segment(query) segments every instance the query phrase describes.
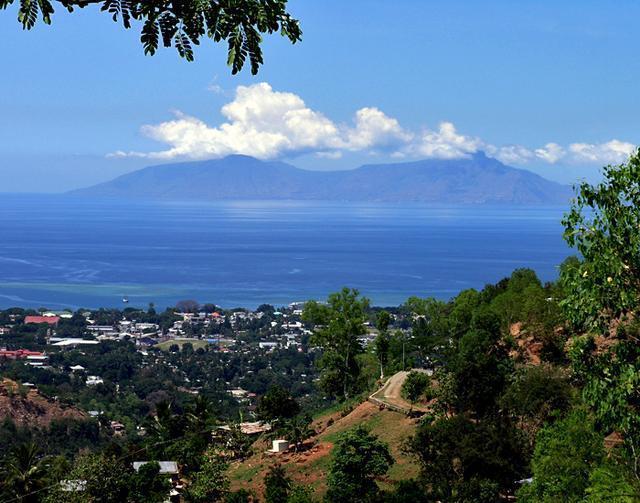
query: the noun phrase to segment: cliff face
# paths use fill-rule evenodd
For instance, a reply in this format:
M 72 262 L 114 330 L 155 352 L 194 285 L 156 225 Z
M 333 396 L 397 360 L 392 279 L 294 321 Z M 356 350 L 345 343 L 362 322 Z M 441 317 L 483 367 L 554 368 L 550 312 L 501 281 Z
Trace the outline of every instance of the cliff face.
M 79 409 L 61 404 L 40 394 L 37 390 L 26 388 L 9 379 L 5 378 L 0 383 L 0 420 L 10 419 L 18 426 L 29 426 L 48 427 L 53 420 L 72 419 L 79 420 L 88 419 L 88 415 Z
M 352 170 L 338 171 L 314 171 L 302 170 L 281 162 L 266 162 L 245 156 L 231 156 L 218 160 L 152 166 L 117 178 L 112 181 L 72 192 L 78 196 L 191 201 L 242 200 L 314 200 L 368 202 L 412 202 L 438 204 L 508 204 L 541 205 L 566 204 L 571 196 L 570 188 L 545 179 L 531 172 L 507 166 L 480 153 L 467 159 L 447 160 L 426 160 L 407 163 L 368 165 Z

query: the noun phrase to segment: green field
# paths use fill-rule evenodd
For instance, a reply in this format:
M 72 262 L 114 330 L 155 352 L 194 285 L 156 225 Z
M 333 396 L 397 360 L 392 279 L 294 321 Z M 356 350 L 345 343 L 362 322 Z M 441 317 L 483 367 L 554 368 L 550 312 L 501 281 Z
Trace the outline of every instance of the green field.
M 205 348 L 210 344 L 205 340 L 185 338 L 178 338 L 171 340 L 165 341 L 156 345 L 155 347 L 164 351 L 168 351 L 172 345 L 178 345 L 182 349 L 183 345 L 187 343 L 191 343 L 194 350 L 200 348 Z

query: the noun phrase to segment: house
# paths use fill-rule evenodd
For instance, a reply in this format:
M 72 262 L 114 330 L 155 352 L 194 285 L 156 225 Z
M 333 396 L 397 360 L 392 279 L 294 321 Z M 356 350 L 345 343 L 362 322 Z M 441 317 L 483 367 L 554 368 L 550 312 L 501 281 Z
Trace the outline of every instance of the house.
M 172 487 L 168 495 L 167 501 L 172 502 L 176 502 L 181 501 L 180 494 L 181 491 L 184 487 L 180 477 L 179 468 L 177 462 L 173 461 L 158 461 L 159 469 L 159 474 L 168 476 L 170 482 Z M 133 461 L 133 469 L 138 472 L 141 467 L 149 463 L 151 461 Z
M 94 335 L 111 335 L 116 334 L 116 336 L 118 332 L 113 326 L 107 325 L 95 325 L 91 326 L 87 326 L 87 330 Z
M 271 424 L 258 421 L 256 422 L 243 422 L 238 425 L 242 433 L 248 435 L 256 435 L 268 432 L 272 430 Z M 223 425 L 218 427 L 218 430 L 229 431 L 232 429 L 231 425 Z
M 48 356 L 43 354 L 30 354 L 32 355 L 27 355 L 26 359 L 27 361 L 27 365 L 33 366 L 34 367 L 40 367 L 44 366 L 47 362 L 48 360 Z
M 26 324 L 41 324 L 45 323 L 53 326 L 57 326 L 58 322 L 59 322 L 60 318 L 59 316 L 26 316 L 24 322 Z
M 42 316 L 47 317 L 57 317 L 65 319 L 70 319 L 73 317 L 73 313 L 66 311 L 57 312 L 53 311 L 49 311 L 41 313 Z
M 35 356 L 42 357 L 45 355 L 40 352 L 23 349 L 13 350 L 7 350 L 5 347 L 0 350 L 0 358 L 4 358 L 12 360 L 22 359 L 26 359 L 31 356 Z
M 249 393 L 246 390 L 238 388 L 239 389 L 233 389 L 229 390 L 229 392 L 233 397 L 237 399 L 247 397 L 245 396 Z
M 50 341 L 55 341 L 52 345 L 60 347 L 67 347 L 71 346 L 74 347 L 80 345 L 96 345 L 100 343 L 99 341 L 95 340 L 89 340 L 74 338 L 62 338 L 64 339 L 51 338 Z
M 136 345 L 139 346 L 145 346 L 149 347 L 157 344 L 157 340 L 154 339 L 150 337 L 144 337 L 140 338 L 136 340 Z
M 179 471 L 177 462 L 173 461 L 158 461 L 160 468 L 159 473 L 169 475 L 178 475 Z M 133 468 L 137 473 L 141 467 L 150 462 L 148 461 L 133 461 Z
M 98 376 L 90 375 L 91 376 L 87 376 L 86 384 L 87 386 L 91 386 L 101 384 L 105 383 L 104 382 L 102 378 Z

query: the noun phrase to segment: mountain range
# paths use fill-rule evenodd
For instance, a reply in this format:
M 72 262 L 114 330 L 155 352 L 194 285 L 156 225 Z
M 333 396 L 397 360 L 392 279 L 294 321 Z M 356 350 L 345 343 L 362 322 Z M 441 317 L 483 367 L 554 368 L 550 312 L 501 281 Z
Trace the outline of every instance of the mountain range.
M 482 153 L 477 153 L 465 159 L 445 160 L 433 159 L 402 163 L 365 165 L 353 170 L 333 171 L 314 171 L 299 169 L 287 163 L 262 161 L 248 156 L 234 155 L 219 159 L 151 166 L 119 177 L 111 181 L 73 191 L 74 195 L 92 197 L 130 198 L 160 200 L 214 201 L 219 200 L 314 200 L 368 202 L 415 202 L 437 204 L 508 204 L 541 205 L 566 204 L 572 193 L 570 187 L 553 182 L 529 171 L 508 166 Z

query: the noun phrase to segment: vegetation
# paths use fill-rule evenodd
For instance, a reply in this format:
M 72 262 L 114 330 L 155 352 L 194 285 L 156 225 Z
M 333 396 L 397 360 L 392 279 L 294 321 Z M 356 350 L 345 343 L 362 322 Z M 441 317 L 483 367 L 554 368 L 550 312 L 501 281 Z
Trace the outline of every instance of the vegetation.
M 361 364 L 358 359 L 363 350 L 359 337 L 365 334 L 364 323 L 366 319 L 366 312 L 369 306 L 368 299 L 360 297 L 359 291 L 345 288 L 340 292 L 329 295 L 327 304 L 319 304 L 315 302 L 309 302 L 305 307 L 303 318 L 317 327 L 313 341 L 323 349 L 320 361 L 321 375 L 321 381 L 320 386 L 330 395 L 346 399 L 359 391 L 361 386 Z
M 430 380 L 426 373 L 415 371 L 411 371 L 407 376 L 402 387 L 402 393 L 403 397 L 412 402 L 416 402 L 428 391 L 430 384 Z
M 387 445 L 383 444 L 364 427 L 359 426 L 344 433 L 339 437 L 334 449 L 330 471 L 328 477 L 328 489 L 326 498 L 328 502 L 342 503 L 371 502 L 377 499 L 380 491 L 375 481 L 376 478 L 386 473 L 394 461 Z
M 90 6 L 100 6 L 100 10 L 127 29 L 136 24 L 141 27 L 141 41 L 145 54 L 154 55 L 160 46 L 175 48 L 180 56 L 191 62 L 194 58 L 193 46 L 206 37 L 215 43 L 226 41 L 228 48 L 228 63 L 234 75 L 241 71 L 248 57 L 252 73 L 256 75 L 263 60 L 261 45 L 263 34 L 272 34 L 278 32 L 293 43 L 300 41 L 302 33 L 298 21 L 287 12 L 287 0 L 223 0 L 214 2 L 157 0 L 152 2 L 121 0 L 16 0 L 0 0 L 0 9 L 6 9 L 14 3 L 18 3 L 18 20 L 25 30 L 30 30 L 40 21 L 46 24 L 52 24 L 56 7 L 64 8 L 69 12 Z
M 597 185 L 582 184 L 565 221 L 567 239 L 581 254 L 564 262 L 558 283 L 542 284 L 533 271 L 521 268 L 497 283 L 478 290 L 465 290 L 448 302 L 414 297 L 398 308 L 375 309 L 355 290 L 345 289 L 329 296 L 326 303 L 310 302 L 295 316 L 291 308 L 286 315 L 301 323 L 298 346 L 264 351 L 257 341 L 285 334 L 282 313 L 267 305 L 234 326 L 223 320 L 215 328 L 235 340 L 231 350 L 188 344 L 165 351 L 151 348 L 142 350 L 129 340 L 109 341 L 85 349 L 50 352 L 51 369 L 36 369 L 16 360 L 0 362 L 2 375 L 19 383 L 30 382 L 72 410 L 95 410 L 98 417 L 54 418 L 37 426 L 6 420 L 0 424 L 3 499 L 29 501 L 163 501 L 169 487 L 154 461 L 175 460 L 186 483 L 182 496 L 186 501 L 226 501 L 311 502 L 323 497 L 330 502 L 497 502 L 515 499 L 525 502 L 630 502 L 640 500 L 640 348 L 640 323 L 638 319 L 640 244 L 640 157 L 639 153 L 621 166 L 605 168 L 605 181 Z M 418 420 L 364 401 L 382 376 L 414 368 L 405 378 L 401 393 L 412 403 L 428 397 Z M 0 312 L 0 326 L 10 326 L 2 341 L 9 347 L 44 348 L 49 327 L 23 324 L 26 310 L 14 309 Z M 0 406 L 13 412 L 38 396 L 23 385 L 4 385 Z M 58 331 L 86 338 L 85 316 L 80 311 L 65 319 Z M 252 439 L 241 431 L 237 418 L 270 422 L 271 432 Z M 276 462 L 265 451 L 270 438 L 286 438 L 291 444 L 290 452 Z M 174 309 L 161 314 L 152 310 L 134 315 L 173 328 L 178 317 Z M 134 313 L 103 310 L 89 314 L 102 323 L 113 323 Z M 194 323 L 183 329 L 204 342 L 213 332 Z M 183 312 L 197 317 L 202 306 L 184 301 Z M 61 481 L 82 480 L 82 491 L 67 491 Z M 102 384 L 87 386 L 85 373 L 103 377 Z M 310 412 L 329 406 L 333 412 L 318 415 L 312 424 Z M 151 461 L 136 472 L 131 465 L 135 458 Z M 114 420 L 123 421 L 125 433 L 115 432 Z M 86 370 L 70 370 L 78 362 Z M 240 392 L 237 401 L 229 391 Z

